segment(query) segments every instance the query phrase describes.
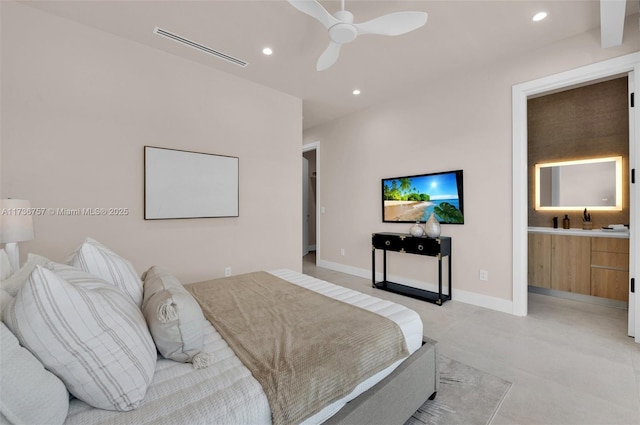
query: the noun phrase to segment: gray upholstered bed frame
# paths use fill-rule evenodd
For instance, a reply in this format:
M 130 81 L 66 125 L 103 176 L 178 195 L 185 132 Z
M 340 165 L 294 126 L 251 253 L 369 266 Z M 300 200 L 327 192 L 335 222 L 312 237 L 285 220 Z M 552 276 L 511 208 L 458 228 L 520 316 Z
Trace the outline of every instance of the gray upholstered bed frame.
M 433 399 L 438 391 L 439 383 L 439 373 L 436 341 L 424 338 L 422 347 L 415 352 L 388 376 L 373 387 L 345 405 L 340 411 L 324 423 L 331 425 L 402 425 L 428 399 Z

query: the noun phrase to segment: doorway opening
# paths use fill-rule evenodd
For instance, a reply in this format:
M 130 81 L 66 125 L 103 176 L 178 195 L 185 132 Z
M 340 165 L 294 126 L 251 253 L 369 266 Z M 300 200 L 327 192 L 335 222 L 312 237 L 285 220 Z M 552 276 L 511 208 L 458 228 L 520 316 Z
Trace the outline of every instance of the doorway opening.
M 513 86 L 512 90 L 513 126 L 513 315 L 527 316 L 528 280 L 528 211 L 527 134 L 527 100 L 532 96 L 556 91 L 628 73 L 629 77 L 629 86 L 631 90 L 640 86 L 640 52 L 627 55 Z M 640 185 L 636 183 L 630 185 L 629 278 L 637 278 L 638 262 L 638 240 L 640 233 L 638 226 L 640 191 Z M 638 156 L 640 152 L 640 132 L 635 128 L 640 120 L 640 107 L 629 108 L 629 169 L 637 169 L 640 162 Z M 629 297 L 629 335 L 635 336 L 636 342 L 640 342 L 640 332 L 635 332 L 640 326 L 640 312 L 637 305 L 640 299 L 631 291 Z
M 302 152 L 303 169 L 302 182 L 303 190 L 302 227 L 302 256 L 316 264 L 320 256 L 320 177 L 320 142 L 316 142 L 303 145 Z
M 626 73 L 611 78 L 530 97 L 527 102 L 528 130 L 527 164 L 529 201 L 528 210 L 528 293 L 552 296 L 627 310 L 629 290 L 629 244 L 628 233 L 629 215 L 630 190 L 629 175 L 629 79 Z M 617 158 L 616 162 L 601 162 L 612 158 Z

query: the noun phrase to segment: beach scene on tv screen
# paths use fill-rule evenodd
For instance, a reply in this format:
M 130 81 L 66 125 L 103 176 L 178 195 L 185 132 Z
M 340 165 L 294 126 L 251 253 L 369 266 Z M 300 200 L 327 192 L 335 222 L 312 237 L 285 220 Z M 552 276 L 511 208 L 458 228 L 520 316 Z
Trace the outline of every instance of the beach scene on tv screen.
M 425 222 L 433 212 L 440 223 L 464 223 L 463 214 L 460 208 L 460 203 L 456 173 L 449 173 L 388 179 L 383 180 L 383 195 L 384 221 L 413 222 L 419 221 Z

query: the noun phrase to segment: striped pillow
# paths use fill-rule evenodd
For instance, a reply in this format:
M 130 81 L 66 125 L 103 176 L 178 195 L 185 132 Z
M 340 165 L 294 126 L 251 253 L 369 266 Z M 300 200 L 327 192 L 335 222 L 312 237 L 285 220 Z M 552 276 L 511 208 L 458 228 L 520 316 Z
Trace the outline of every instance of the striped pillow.
M 115 287 L 114 285 L 97 276 L 85 271 L 66 264 L 50 261 L 42 266 L 52 271 L 57 275 L 67 282 L 75 286 L 85 289 L 98 289 L 106 285 L 113 287 L 120 291 L 120 289 Z
M 71 393 L 91 406 L 108 410 L 127 411 L 136 408 L 143 399 L 154 375 L 157 352 L 141 312 L 123 292 L 109 284 L 94 282 L 71 284 L 52 271 L 39 265 L 3 314 L 4 321 L 23 346 L 29 349 L 48 369 L 61 378 Z
M 66 263 L 95 275 L 113 284 L 125 292 L 133 301 L 139 307 L 141 307 L 143 298 L 143 288 L 142 283 L 132 264 L 128 261 L 93 239 L 87 238 L 77 251 L 76 251 Z

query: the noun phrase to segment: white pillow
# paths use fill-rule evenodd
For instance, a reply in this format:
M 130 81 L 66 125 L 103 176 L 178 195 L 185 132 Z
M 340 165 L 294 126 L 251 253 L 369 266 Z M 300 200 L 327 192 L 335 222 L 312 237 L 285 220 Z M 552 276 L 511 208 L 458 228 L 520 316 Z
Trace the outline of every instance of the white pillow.
M 2 362 L 2 378 L 0 382 L 0 411 L 7 420 L 14 424 L 48 424 L 52 425 L 61 424 L 65 421 L 68 412 L 69 402 L 69 395 L 63 382 L 52 373 L 44 369 L 43 365 L 26 349 L 20 346 L 16 337 L 11 332 L 4 323 L 0 323 L 0 358 Z
M 0 289 L 3 289 L 8 292 L 11 296 L 15 296 L 27 280 L 36 266 L 43 265 L 49 261 L 47 258 L 30 253 L 29 252 L 27 260 L 23 266 L 9 277 L 0 281 Z
M 180 362 L 192 362 L 195 368 L 201 368 L 209 365 L 209 355 L 202 352 L 203 346 L 203 323 L 205 319 L 199 304 L 185 288 L 180 281 L 169 273 L 154 266 L 143 274 L 144 284 L 144 298 L 142 310 L 157 348 L 163 357 Z
M 121 257 L 100 243 L 88 237 L 85 241 L 66 263 L 95 275 L 113 284 L 125 292 L 139 308 L 142 304 L 143 290 L 142 283 L 133 265 L 127 260 Z
M 5 251 L 4 249 L 0 249 L 0 280 L 4 280 L 6 279 L 12 274 L 12 270 L 8 256 Z
M 9 293 L 4 290 L 0 288 L 0 321 L 2 317 L 2 313 L 8 306 L 13 299 L 13 298 Z
M 62 379 L 71 393 L 91 406 L 109 410 L 127 411 L 136 408 L 143 399 L 155 371 L 157 353 L 141 312 L 123 292 L 109 284 L 94 282 L 71 284 L 52 271 L 38 265 L 3 315 L 5 323 L 23 345 L 38 357 L 45 367 Z

